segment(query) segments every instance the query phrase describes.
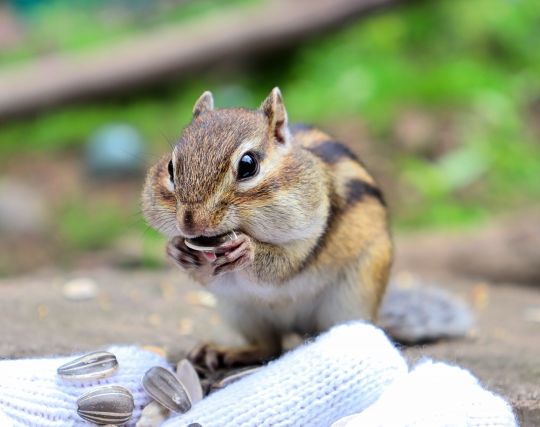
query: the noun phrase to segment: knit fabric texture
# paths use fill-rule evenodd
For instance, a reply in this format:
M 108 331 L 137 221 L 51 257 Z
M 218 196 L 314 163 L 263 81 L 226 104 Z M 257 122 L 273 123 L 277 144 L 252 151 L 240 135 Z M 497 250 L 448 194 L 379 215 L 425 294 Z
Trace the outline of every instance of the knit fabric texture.
M 361 413 L 336 422 L 332 427 L 516 427 L 517 422 L 510 406 L 501 398 L 484 389 L 469 372 L 460 368 L 441 363 L 427 361 L 417 366 L 412 372 L 394 382 L 374 404 Z
M 166 361 L 158 355 L 135 347 L 111 347 L 106 350 L 115 354 L 120 366 L 113 376 L 104 379 L 85 381 L 76 381 L 64 380 L 57 375 L 56 371 L 59 366 L 74 359 L 77 355 L 59 358 L 12 360 L 4 360 L 0 362 L 0 412 L 4 412 L 0 418 L 1 426 L 63 427 L 76 426 L 88 426 L 91 424 L 78 417 L 76 401 L 82 394 L 97 386 L 106 385 L 121 385 L 130 390 L 133 395 L 135 407 L 132 422 L 127 426 L 133 426 L 140 415 L 142 408 L 151 401 L 142 388 L 141 380 L 146 370 L 156 365 L 167 367 Z
M 343 416 L 361 411 L 374 403 L 388 386 L 407 372 L 407 367 L 403 358 L 381 330 L 363 323 L 353 323 L 336 327 L 319 337 L 313 342 L 300 347 L 271 363 L 264 369 L 212 394 L 192 407 L 188 413 L 167 421 L 163 426 L 172 427 L 185 427 L 192 423 L 199 423 L 202 427 L 225 426 L 245 427 L 250 426 L 296 426 L 327 427 Z
M 358 322 L 339 326 L 269 364 L 263 369 L 211 395 L 194 405 L 187 414 L 173 416 L 162 425 L 169 427 L 185 427 L 197 422 L 203 427 L 300 426 L 374 427 L 516 427 L 517 423 L 510 407 L 503 399 L 484 389 L 468 371 L 442 363 L 424 362 L 408 373 L 405 361 L 381 330 L 367 324 Z M 120 368 L 111 378 L 80 382 L 64 380 L 57 375 L 56 368 L 78 356 L 44 359 L 0 360 L 0 426 L 66 427 L 91 425 L 77 416 L 76 400 L 82 394 L 99 385 L 117 384 L 128 388 L 134 396 L 135 408 L 132 420 L 127 426 L 133 426 L 139 418 L 142 409 L 150 400 L 141 388 L 141 380 L 145 372 L 153 366 L 168 366 L 162 357 L 135 347 L 110 347 L 109 351 L 117 356 Z

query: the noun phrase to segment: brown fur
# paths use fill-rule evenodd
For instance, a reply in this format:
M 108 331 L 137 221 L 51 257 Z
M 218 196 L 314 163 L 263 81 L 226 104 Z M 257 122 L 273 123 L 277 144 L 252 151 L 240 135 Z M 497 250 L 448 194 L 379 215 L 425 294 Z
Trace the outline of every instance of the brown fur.
M 172 237 L 203 234 L 212 235 L 236 229 L 251 237 L 245 248 L 253 254 L 250 263 L 245 270 L 215 279 L 209 278 L 201 281 L 217 292 L 233 292 L 247 281 L 247 291 L 236 296 L 223 295 L 223 304 L 237 305 L 233 320 L 255 348 L 252 353 L 262 357 L 259 349 L 264 348 L 267 355 L 276 353 L 276 345 L 266 343 L 289 329 L 316 333 L 336 323 L 354 318 L 374 320 L 384 292 L 392 259 L 392 248 L 384 199 L 374 180 L 351 150 L 316 128 L 303 126 L 288 128 L 286 111 L 279 90 L 275 89 L 258 110 L 232 109 L 214 110 L 211 94 L 205 93 L 195 104 L 193 121 L 185 128 L 173 151 L 175 189 L 167 187 L 169 154 L 149 171 L 143 193 L 143 212 L 150 225 Z M 283 326 L 285 317 L 256 321 L 254 316 L 259 316 L 255 308 L 250 320 L 244 319 L 253 307 L 277 313 L 282 310 L 294 319 L 293 310 L 311 312 L 297 301 L 300 297 L 315 304 L 317 298 L 328 302 L 299 325 Z M 236 180 L 236 161 L 245 149 L 255 153 L 260 161 L 260 177 L 244 184 Z M 221 285 L 227 281 L 237 281 L 238 285 Z
M 261 138 L 264 134 L 261 128 L 264 124 L 264 116 L 259 113 L 241 109 L 232 109 L 230 110 L 216 110 L 202 113 L 194 119 L 191 125 L 187 127 L 174 149 L 175 155 L 183 160 L 175 163 L 175 174 L 179 200 L 183 202 L 192 202 L 203 201 L 207 197 L 214 193 L 226 174 L 230 169 L 231 156 L 242 141 L 252 138 Z M 194 187 L 198 191 L 193 191 Z

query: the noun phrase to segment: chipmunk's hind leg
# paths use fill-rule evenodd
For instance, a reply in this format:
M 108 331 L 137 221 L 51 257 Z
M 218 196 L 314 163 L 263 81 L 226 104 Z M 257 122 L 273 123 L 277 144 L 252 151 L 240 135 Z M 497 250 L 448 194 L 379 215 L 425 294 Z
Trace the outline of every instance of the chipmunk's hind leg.
M 239 305 L 229 302 L 228 304 L 220 304 L 219 306 L 222 317 L 237 331 L 243 336 L 247 344 L 243 346 L 233 347 L 218 345 L 211 343 L 201 345 L 193 350 L 189 356 L 190 360 L 199 366 L 212 370 L 261 364 L 279 356 L 282 350 L 282 337 L 272 324 L 267 322 L 261 313 L 262 309 L 243 304 Z

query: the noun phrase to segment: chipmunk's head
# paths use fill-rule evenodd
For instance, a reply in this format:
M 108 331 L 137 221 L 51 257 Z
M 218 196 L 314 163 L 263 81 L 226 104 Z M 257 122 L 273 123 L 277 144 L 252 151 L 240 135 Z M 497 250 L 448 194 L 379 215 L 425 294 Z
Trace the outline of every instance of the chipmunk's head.
M 212 94 L 205 91 L 194 105 L 192 120 L 182 133 L 178 142 L 170 153 L 166 155 L 149 171 L 143 194 L 143 212 L 150 225 L 167 235 L 190 237 L 218 235 L 235 229 L 242 229 L 249 233 L 259 227 L 259 223 L 269 220 L 271 202 L 277 195 L 283 180 L 283 168 L 287 168 L 287 158 L 291 148 L 290 134 L 287 124 L 287 115 L 279 88 L 274 88 L 258 110 L 236 109 L 215 109 Z

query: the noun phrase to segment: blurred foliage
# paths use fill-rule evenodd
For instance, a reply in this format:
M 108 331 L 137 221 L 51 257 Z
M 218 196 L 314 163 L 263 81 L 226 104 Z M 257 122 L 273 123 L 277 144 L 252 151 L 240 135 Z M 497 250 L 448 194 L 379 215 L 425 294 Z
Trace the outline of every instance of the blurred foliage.
M 121 234 L 127 231 L 126 222 L 123 213 L 119 210 L 117 206 L 92 206 L 82 200 L 75 200 L 66 205 L 61 213 L 61 220 L 59 222 L 61 238 L 64 238 L 68 245 L 75 249 L 90 250 L 103 249 Z
M 381 143 L 387 141 L 397 114 L 412 106 L 430 111 L 459 111 L 458 127 L 460 146 L 436 162 L 413 155 L 404 155 L 396 161 L 404 179 L 421 194 L 421 203 L 410 213 L 397 219 L 403 225 L 447 225 L 467 223 L 486 216 L 493 208 L 508 206 L 527 198 L 540 196 L 540 146 L 537 135 L 535 141 L 526 122 L 528 106 L 539 97 L 540 50 L 533 47 L 540 36 L 540 3 L 533 0 L 512 1 L 460 0 L 427 3 L 375 17 L 303 50 L 291 73 L 293 77 L 283 85 L 289 107 L 293 116 L 304 115 L 309 120 L 332 120 L 355 112 L 366 121 Z M 481 178 L 483 191 L 471 201 L 455 195 L 457 190 Z
M 404 201 L 412 195 L 394 215 L 399 227 L 461 226 L 475 223 L 498 211 L 525 204 L 540 197 L 540 144 L 530 116 L 531 106 L 540 99 L 540 48 L 540 3 L 536 0 L 445 0 L 417 3 L 373 16 L 334 34 L 315 40 L 287 55 L 231 77 L 217 77 L 212 74 L 149 94 L 141 94 L 125 99 L 66 108 L 32 120 L 5 125 L 0 130 L 0 156 L 28 151 L 54 151 L 79 146 L 94 129 L 109 122 L 127 122 L 138 128 L 149 142 L 149 150 L 157 154 L 165 149 L 189 119 L 193 102 L 204 89 L 213 88 L 218 106 L 239 105 L 255 107 L 275 84 L 282 88 L 290 116 L 296 121 L 321 123 L 330 128 L 336 123 L 361 121 L 384 151 L 396 172 Z M 395 121 L 409 109 L 450 116 L 457 144 L 441 155 L 432 157 L 396 148 Z M 122 227 L 122 222 L 106 210 L 96 217 L 75 209 L 67 211 L 63 222 L 63 231 L 82 247 L 97 247 Z M 76 37 L 57 35 L 68 50 L 82 48 L 86 36 L 82 32 Z M 75 34 L 85 26 L 75 18 L 72 27 L 64 27 Z M 77 224 L 87 220 L 88 228 L 82 232 Z M 156 240 L 155 234 L 148 233 L 150 243 Z
M 12 64 L 29 59 L 37 54 L 50 53 L 79 53 L 86 50 L 98 48 L 159 26 L 186 22 L 222 12 L 233 7 L 256 3 L 259 0 L 228 0 L 224 2 L 220 0 L 184 0 L 172 2 L 149 0 L 37 0 L 19 0 L 12 2 L 19 15 L 23 17 L 23 24 L 26 29 L 25 43 L 14 49 L 0 51 L 0 66 Z

